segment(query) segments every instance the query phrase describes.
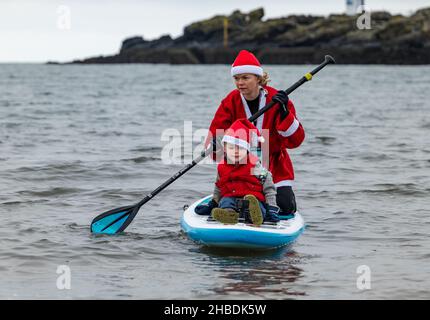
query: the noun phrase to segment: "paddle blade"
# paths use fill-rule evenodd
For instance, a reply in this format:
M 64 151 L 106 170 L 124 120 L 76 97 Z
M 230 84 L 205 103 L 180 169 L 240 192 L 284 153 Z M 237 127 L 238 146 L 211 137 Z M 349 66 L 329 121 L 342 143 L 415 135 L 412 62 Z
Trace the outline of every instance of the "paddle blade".
M 110 234 L 108 235 L 116 234 L 123 231 L 130 223 L 134 218 L 137 213 L 139 208 L 134 205 L 133 206 L 129 206 L 117 208 L 106 212 L 101 214 L 94 219 L 91 224 L 91 232 L 99 234 Z

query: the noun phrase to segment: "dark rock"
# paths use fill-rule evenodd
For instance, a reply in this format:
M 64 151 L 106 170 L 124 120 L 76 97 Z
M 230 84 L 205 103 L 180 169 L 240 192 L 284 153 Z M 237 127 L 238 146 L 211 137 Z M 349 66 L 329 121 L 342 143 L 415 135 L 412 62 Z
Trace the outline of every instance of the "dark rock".
M 163 49 L 172 47 L 174 41 L 173 40 L 170 35 L 164 35 L 157 39 L 152 41 L 150 47 L 153 48 Z
M 145 45 L 147 42 L 140 36 L 135 36 L 137 37 L 133 37 L 125 39 L 122 43 L 122 45 L 120 51 L 121 52 L 123 52 L 132 48 L 136 48 L 145 47 Z

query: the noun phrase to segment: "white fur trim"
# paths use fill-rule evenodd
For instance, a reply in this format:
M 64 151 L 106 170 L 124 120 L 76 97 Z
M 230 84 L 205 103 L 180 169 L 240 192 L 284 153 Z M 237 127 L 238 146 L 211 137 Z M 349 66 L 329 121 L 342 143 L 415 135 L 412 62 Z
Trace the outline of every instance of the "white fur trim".
M 237 145 L 250 151 L 250 146 L 248 142 L 244 140 L 227 135 L 224 135 L 222 142 L 226 142 L 232 144 Z
M 264 88 L 260 87 L 260 95 L 259 110 L 263 108 L 266 104 L 266 96 L 267 92 Z M 252 115 L 248 105 L 247 104 L 246 100 L 242 94 L 241 92 L 240 94 L 247 118 L 249 119 Z M 261 134 L 262 132 L 262 126 L 264 119 L 265 114 L 263 113 L 257 120 L 257 122 L 256 126 L 260 132 Z
M 286 131 L 278 131 L 279 134 L 284 137 L 288 137 L 292 135 L 296 132 L 300 125 L 298 120 L 296 119 L 294 119 L 294 121 Z
M 243 65 L 239 66 L 236 66 L 231 68 L 231 76 L 234 76 L 240 74 L 249 73 L 261 76 L 263 76 L 263 71 L 262 67 L 254 65 Z
M 292 186 L 293 184 L 293 180 L 284 180 L 280 181 L 274 184 L 276 188 L 286 186 Z

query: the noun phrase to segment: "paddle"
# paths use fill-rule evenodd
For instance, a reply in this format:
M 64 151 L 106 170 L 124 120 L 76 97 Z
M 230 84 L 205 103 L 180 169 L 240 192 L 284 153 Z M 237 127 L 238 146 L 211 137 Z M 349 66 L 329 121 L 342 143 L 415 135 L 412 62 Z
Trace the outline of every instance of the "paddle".
M 141 207 L 143 205 L 188 171 L 205 158 L 211 153 L 212 147 L 210 146 L 202 152 L 199 157 L 194 160 L 189 164 L 179 171 L 150 193 L 143 199 L 139 202 L 133 205 L 118 208 L 102 213 L 93 220 L 91 224 L 91 230 L 93 233 L 114 234 L 124 231 L 134 218 Z M 335 63 L 335 60 L 330 56 L 326 54 L 324 62 L 310 72 L 306 74 L 299 80 L 285 91 L 288 95 L 298 88 L 304 83 L 311 80 L 313 76 L 327 65 Z M 254 121 L 260 116 L 275 105 L 277 102 L 271 101 L 265 106 L 248 119 L 251 123 Z

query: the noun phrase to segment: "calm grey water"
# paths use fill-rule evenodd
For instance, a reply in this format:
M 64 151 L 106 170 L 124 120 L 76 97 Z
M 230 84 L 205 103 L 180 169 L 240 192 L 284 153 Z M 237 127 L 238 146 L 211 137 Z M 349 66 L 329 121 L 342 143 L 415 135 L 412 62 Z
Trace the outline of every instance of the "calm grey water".
M 227 66 L 113 65 L 84 66 L 0 65 L 0 298 L 12 299 L 129 298 L 300 299 L 377 299 L 430 298 L 430 102 L 430 67 L 358 66 L 329 66 L 308 83 L 291 95 L 307 134 L 305 142 L 290 153 L 296 169 L 296 193 L 299 209 L 307 222 L 307 230 L 291 248 L 262 254 L 211 250 L 197 246 L 181 233 L 179 223 L 183 206 L 211 192 L 215 167 L 208 165 L 196 167 L 143 207 L 126 234 L 115 236 L 94 236 L 89 233 L 90 220 L 103 211 L 136 202 L 183 166 L 162 164 L 161 151 L 168 142 L 160 140 L 163 130 L 171 128 L 183 131 L 184 121 L 192 121 L 193 130 L 207 128 L 220 101 L 233 86 Z M 274 87 L 287 88 L 312 66 L 268 66 Z M 67 265 L 71 271 L 71 290 L 57 290 L 57 267 Z M 357 287 L 357 268 L 364 265 L 369 268 L 371 289 L 362 290 Z

